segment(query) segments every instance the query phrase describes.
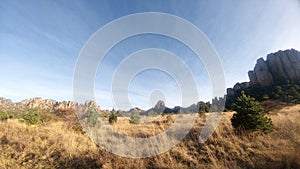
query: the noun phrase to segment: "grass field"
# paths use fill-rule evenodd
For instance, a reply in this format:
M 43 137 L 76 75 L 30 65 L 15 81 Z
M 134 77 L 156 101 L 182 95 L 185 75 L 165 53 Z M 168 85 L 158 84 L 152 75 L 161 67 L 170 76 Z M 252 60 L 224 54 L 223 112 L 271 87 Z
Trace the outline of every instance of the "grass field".
M 199 117 L 195 125 L 186 137 L 176 146 L 169 151 L 154 157 L 138 159 L 121 157 L 108 152 L 94 144 L 91 139 L 80 131 L 78 124 L 67 120 L 73 118 L 53 118 L 53 120 L 34 126 L 23 123 L 16 119 L 10 119 L 0 122 L 0 168 L 273 168 L 300 168 L 300 105 L 285 107 L 279 110 L 273 110 L 267 114 L 273 121 L 275 127 L 275 131 L 267 135 L 263 135 L 258 133 L 244 133 L 239 135 L 235 134 L 231 126 L 230 119 L 234 112 L 227 112 L 223 113 L 222 119 L 218 127 L 210 139 L 203 144 L 199 143 L 198 139 L 202 127 L 205 121 L 205 116 Z M 119 117 L 117 123 L 113 125 L 114 129 L 123 134 L 134 137 L 143 137 L 155 135 L 167 129 L 172 123 L 169 117 L 166 116 L 157 118 L 155 122 L 143 124 L 130 124 L 127 117 Z M 172 119 L 177 117 L 173 114 Z

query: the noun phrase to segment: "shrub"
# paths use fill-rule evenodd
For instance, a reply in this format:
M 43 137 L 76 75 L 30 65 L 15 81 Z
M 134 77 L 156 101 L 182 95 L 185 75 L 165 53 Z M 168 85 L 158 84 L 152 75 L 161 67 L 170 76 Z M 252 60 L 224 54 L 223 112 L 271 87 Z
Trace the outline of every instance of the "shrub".
M 208 103 L 203 103 L 199 108 L 199 112 L 198 110 L 199 115 L 203 115 L 208 112 L 210 111 L 210 107 L 209 107 Z
M 89 108 L 87 114 L 87 124 L 92 127 L 96 125 L 99 117 L 99 113 L 94 109 L 93 108 Z
M 129 122 L 134 124 L 138 124 L 140 122 L 140 118 L 141 118 L 139 114 L 140 113 L 135 113 L 137 112 L 131 114 Z
M 6 111 L 1 111 L 0 114 L 0 120 L 3 121 L 1 120 L 6 120 L 10 118 L 13 118 L 14 116 Z
M 35 125 L 41 123 L 42 121 L 42 116 L 41 112 L 36 109 L 29 109 L 25 111 L 21 116 L 22 120 L 26 123 L 31 125 Z
M 109 117 L 109 119 L 108 119 L 110 124 L 117 123 L 117 113 L 114 111 L 112 111 Z
M 236 99 L 236 101 L 234 104 L 233 108 L 237 113 L 234 114 L 231 120 L 233 127 L 237 130 L 246 129 L 244 130 L 257 131 L 261 131 L 265 133 L 270 133 L 273 129 L 273 125 L 271 119 L 264 115 L 262 106 L 257 102 L 256 103 L 255 99 L 249 96 L 246 96 L 244 92 L 242 92 L 242 95 Z

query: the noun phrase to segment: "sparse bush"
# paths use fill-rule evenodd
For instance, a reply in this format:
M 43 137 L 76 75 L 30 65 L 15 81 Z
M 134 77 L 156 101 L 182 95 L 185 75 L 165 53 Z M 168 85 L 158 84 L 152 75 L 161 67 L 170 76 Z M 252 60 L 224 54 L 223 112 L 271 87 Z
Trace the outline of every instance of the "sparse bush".
M 21 116 L 22 121 L 23 121 L 28 124 L 33 125 L 34 125 L 38 124 L 42 122 L 42 115 L 40 111 L 36 109 L 29 109 L 25 111 Z
M 199 115 L 203 115 L 211 110 L 210 109 L 210 108 L 208 103 L 203 103 L 199 108 L 199 112 L 198 110 Z
M 117 113 L 114 111 L 112 111 L 110 116 L 109 117 L 109 122 L 110 124 L 117 123 Z
M 87 115 L 87 124 L 92 127 L 96 125 L 99 117 L 99 115 L 97 111 L 93 109 L 89 109 Z
M 140 118 L 141 118 L 139 114 L 140 113 L 132 113 L 130 117 L 130 118 L 129 122 L 134 124 L 138 124 L 140 122 Z
M 273 125 L 271 119 L 265 116 L 262 106 L 257 102 L 256 103 L 255 99 L 249 96 L 246 96 L 244 92 L 242 92 L 242 96 L 238 97 L 235 103 L 233 108 L 237 113 L 234 114 L 231 120 L 233 127 L 237 130 L 246 129 L 244 130 L 257 131 L 261 131 L 265 133 L 270 133 L 273 129 Z

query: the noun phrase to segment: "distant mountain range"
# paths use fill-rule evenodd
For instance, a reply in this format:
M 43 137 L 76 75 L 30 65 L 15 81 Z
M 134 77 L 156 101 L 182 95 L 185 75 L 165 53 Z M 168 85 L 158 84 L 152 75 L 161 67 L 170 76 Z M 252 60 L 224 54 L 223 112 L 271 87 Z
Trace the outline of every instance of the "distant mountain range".
M 0 97 L 0 110 L 7 110 L 15 112 L 20 111 L 27 109 L 36 109 L 48 111 L 53 112 L 62 112 L 75 109 L 75 107 L 79 107 L 87 109 L 92 107 L 94 109 L 99 111 L 103 111 L 97 103 L 93 101 L 86 101 L 85 103 L 81 104 L 76 103 L 72 101 L 65 101 L 59 102 L 51 99 L 33 98 L 22 100 L 24 101 L 14 103 L 9 99 L 5 99 L 7 98 Z

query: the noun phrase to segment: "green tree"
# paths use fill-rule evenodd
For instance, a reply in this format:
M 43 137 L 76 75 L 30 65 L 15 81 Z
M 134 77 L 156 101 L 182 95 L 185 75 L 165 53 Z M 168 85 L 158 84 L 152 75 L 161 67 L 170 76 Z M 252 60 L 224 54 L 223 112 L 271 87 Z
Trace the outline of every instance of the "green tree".
M 261 105 L 257 102 L 256 102 L 254 98 L 249 96 L 246 96 L 244 92 L 242 90 L 242 95 L 236 99 L 236 101 L 234 104 L 233 108 L 236 112 L 233 116 L 231 120 L 233 127 L 237 130 L 246 129 L 244 130 L 255 131 L 261 131 L 265 133 L 270 133 L 273 129 L 273 124 L 270 118 L 266 117 L 263 111 L 263 109 Z
M 114 109 L 111 111 L 111 113 L 109 117 L 109 119 L 108 119 L 110 124 L 117 123 L 117 114 Z
M 198 113 L 201 115 L 202 115 L 210 111 L 209 108 L 209 107 L 208 103 L 202 103 L 204 104 L 200 105 Z

